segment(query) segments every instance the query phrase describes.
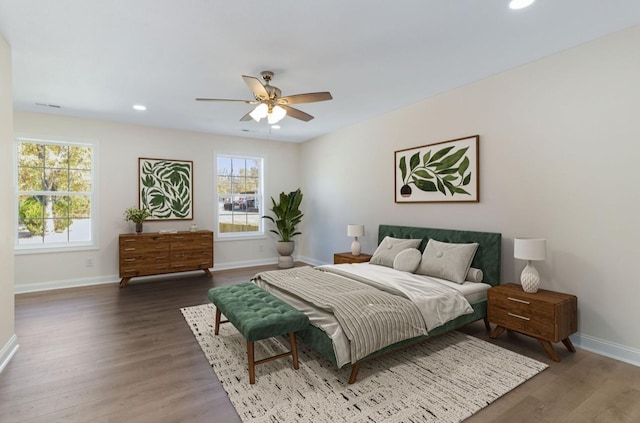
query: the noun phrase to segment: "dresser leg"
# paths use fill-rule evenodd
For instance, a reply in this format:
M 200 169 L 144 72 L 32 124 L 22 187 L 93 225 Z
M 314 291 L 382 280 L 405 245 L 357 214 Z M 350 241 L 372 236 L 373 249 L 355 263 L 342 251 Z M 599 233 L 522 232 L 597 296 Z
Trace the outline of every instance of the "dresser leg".
M 549 356 L 553 361 L 558 362 L 561 360 L 553 348 L 552 344 L 548 341 L 543 340 L 541 339 L 537 339 L 540 344 L 545 350 Z
M 131 278 L 129 277 L 124 277 L 126 278 L 122 278 L 119 284 L 120 288 L 124 288 L 127 285 Z
M 491 327 L 489 322 L 487 318 L 486 317 L 482 320 L 484 320 L 484 324 L 487 331 L 491 331 Z
M 562 340 L 563 343 L 569 351 L 575 353 L 576 351 L 575 347 L 573 345 L 571 340 L 568 337 Z
M 496 326 L 496 328 L 491 332 L 490 337 L 490 338 L 494 339 L 505 331 L 506 328 L 502 326 Z

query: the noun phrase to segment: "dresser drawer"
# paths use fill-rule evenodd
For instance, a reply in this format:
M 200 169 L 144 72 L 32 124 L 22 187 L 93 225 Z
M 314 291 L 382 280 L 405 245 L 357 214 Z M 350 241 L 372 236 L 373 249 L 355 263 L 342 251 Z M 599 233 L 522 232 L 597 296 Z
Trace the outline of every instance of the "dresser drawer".
M 557 342 L 554 322 L 548 318 L 541 318 L 541 316 L 493 307 L 489 309 L 488 317 L 490 321 L 500 326 L 526 334 L 538 338 L 553 340 Z

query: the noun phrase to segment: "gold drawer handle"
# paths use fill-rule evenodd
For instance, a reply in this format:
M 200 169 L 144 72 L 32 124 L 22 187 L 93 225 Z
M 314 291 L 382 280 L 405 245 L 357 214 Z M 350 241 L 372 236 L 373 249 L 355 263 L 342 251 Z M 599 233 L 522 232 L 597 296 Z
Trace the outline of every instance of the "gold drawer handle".
M 137 249 L 135 248 L 125 248 L 125 251 L 134 251 Z
M 127 270 L 122 273 L 134 273 L 138 271 L 135 269 L 130 269 L 132 270 Z
M 136 242 L 136 240 L 134 239 L 124 239 L 124 242 Z
M 531 302 L 527 301 L 511 297 L 508 297 L 508 301 L 509 300 L 525 304 L 529 305 L 530 303 Z
M 526 317 L 511 313 L 508 313 L 508 315 L 516 318 L 528 321 L 531 319 L 527 317 Z
M 133 262 L 137 260 L 134 258 L 129 258 L 124 260 L 126 261 L 124 262 Z

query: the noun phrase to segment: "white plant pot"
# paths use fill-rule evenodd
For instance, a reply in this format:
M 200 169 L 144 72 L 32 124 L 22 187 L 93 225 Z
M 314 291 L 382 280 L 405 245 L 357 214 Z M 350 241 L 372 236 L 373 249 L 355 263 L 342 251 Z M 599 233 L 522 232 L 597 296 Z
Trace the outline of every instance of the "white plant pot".
M 283 241 L 277 241 L 277 250 L 280 255 L 278 262 L 278 268 L 284 269 L 285 268 L 293 268 L 293 259 L 291 255 L 293 253 L 295 246 L 295 241 L 289 241 L 285 242 Z

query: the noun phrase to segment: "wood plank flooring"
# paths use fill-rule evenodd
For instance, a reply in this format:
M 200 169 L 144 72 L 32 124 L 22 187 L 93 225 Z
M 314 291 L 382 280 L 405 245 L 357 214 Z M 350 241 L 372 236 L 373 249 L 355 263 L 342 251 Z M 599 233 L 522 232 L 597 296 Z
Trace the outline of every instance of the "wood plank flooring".
M 16 295 L 16 331 L 20 348 L 0 377 L 0 422 L 191 422 L 234 423 L 240 420 L 180 313 L 179 308 L 207 303 L 207 291 L 210 287 L 245 282 L 258 271 L 274 268 L 264 267 L 213 272 L 213 278 L 197 275 L 188 275 L 150 281 L 132 281 L 125 289 L 118 289 L 118 283 L 27 294 Z M 522 335 L 507 333 L 495 340 L 491 340 L 480 321 L 466 327 L 464 332 L 547 363 L 551 367 L 471 417 L 466 422 L 545 422 L 640 422 L 640 368 L 580 350 L 571 355 L 561 343 L 554 346 L 563 361 L 553 363 L 536 341 Z

